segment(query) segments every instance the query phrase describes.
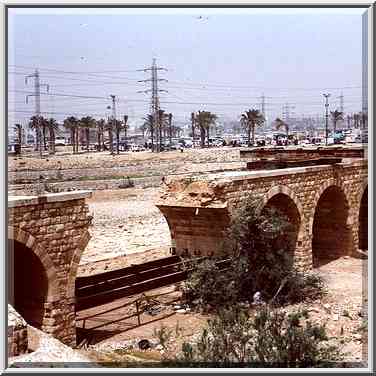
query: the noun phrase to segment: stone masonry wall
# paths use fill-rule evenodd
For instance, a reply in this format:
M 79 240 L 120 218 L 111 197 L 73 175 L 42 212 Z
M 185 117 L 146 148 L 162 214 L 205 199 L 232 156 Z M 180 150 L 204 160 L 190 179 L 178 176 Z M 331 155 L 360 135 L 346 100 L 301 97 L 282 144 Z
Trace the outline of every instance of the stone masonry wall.
M 237 206 L 241 204 L 243 199 L 252 196 L 259 198 L 264 205 L 276 194 L 281 193 L 285 194 L 293 200 L 296 205 L 301 217 L 301 225 L 298 233 L 295 260 L 296 264 L 303 269 L 308 269 L 312 267 L 312 230 L 314 214 L 318 200 L 326 188 L 333 185 L 338 187 L 344 194 L 348 203 L 349 211 L 345 229 L 336 236 L 342 236 L 346 232 L 351 234 L 349 249 L 342 250 L 345 254 L 349 254 L 358 248 L 358 217 L 362 193 L 367 183 L 367 162 L 362 160 L 330 166 L 319 166 L 261 172 L 214 175 L 210 175 L 206 178 L 184 181 L 171 181 L 158 206 L 169 222 L 172 238 L 176 245 L 176 252 L 180 254 L 188 252 L 192 254 L 210 254 L 216 251 L 213 241 L 214 238 L 217 246 L 223 242 L 223 232 L 226 227 L 227 218 Z M 210 207 L 213 220 L 209 221 L 205 217 Z M 187 222 L 187 226 L 181 225 Z
M 80 257 L 90 237 L 88 230 L 91 219 L 88 207 L 85 201 L 85 194 L 78 192 L 71 193 L 46 195 L 33 198 L 26 198 L 24 203 L 19 202 L 15 205 L 8 201 L 8 238 L 24 244 L 39 257 L 46 270 L 48 278 L 48 295 L 44 304 L 44 314 L 42 330 L 51 334 L 67 344 L 75 345 L 75 314 L 74 281 Z
M 27 353 L 28 349 L 28 341 L 27 324 L 23 318 L 18 314 L 12 306 L 8 304 L 8 332 L 7 336 L 8 344 L 8 357 L 12 357 Z

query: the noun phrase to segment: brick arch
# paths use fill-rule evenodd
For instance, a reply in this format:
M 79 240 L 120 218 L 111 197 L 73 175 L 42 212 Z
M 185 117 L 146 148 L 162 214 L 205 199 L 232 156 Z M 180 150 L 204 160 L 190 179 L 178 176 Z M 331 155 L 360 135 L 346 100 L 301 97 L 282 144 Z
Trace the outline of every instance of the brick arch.
M 354 245 L 354 238 L 352 233 L 353 219 L 353 211 L 351 207 L 351 199 L 350 188 L 345 186 L 334 179 L 330 179 L 321 185 L 316 193 L 312 202 L 311 213 L 309 219 L 309 234 L 312 241 L 312 252 L 314 267 L 319 266 L 339 257 L 350 254 Z M 343 195 L 338 204 L 336 198 L 325 195 L 329 188 L 335 189 Z M 331 210 L 335 208 L 334 212 L 329 215 L 325 214 L 324 210 Z M 341 226 L 341 237 L 335 236 L 338 232 L 338 226 Z M 323 203 L 318 202 L 325 196 Z M 332 191 L 327 193 L 331 195 L 336 192 Z M 315 219 L 318 220 L 315 226 Z
M 8 238 L 23 244 L 33 252 L 38 258 L 43 266 L 44 270 L 45 270 L 48 282 L 48 291 L 46 297 L 47 301 L 55 301 L 59 299 L 60 293 L 60 287 L 59 280 L 57 276 L 57 272 L 54 264 L 51 258 L 47 252 L 38 244 L 36 240 L 32 235 L 25 231 L 19 228 L 15 228 L 12 226 L 8 226 Z
M 262 213 L 261 212 L 263 208 L 268 202 L 271 198 L 278 194 L 283 194 L 289 197 L 294 203 L 295 204 L 300 216 L 300 221 L 303 222 L 304 214 L 303 206 L 301 204 L 299 199 L 293 190 L 287 186 L 281 185 L 277 185 L 279 186 L 275 186 L 268 191 L 264 196 L 263 194 L 262 200 L 257 210 L 258 213 Z
M 362 198 L 365 191 L 368 186 L 368 179 L 364 179 L 360 185 L 360 186 L 357 191 L 356 202 L 356 206 L 354 209 L 354 215 L 359 215 L 359 214 L 361 203 Z
M 76 249 L 73 255 L 70 265 L 68 278 L 67 283 L 67 297 L 72 299 L 75 295 L 75 282 L 77 274 L 77 272 L 80 260 L 85 249 L 91 237 L 91 236 L 88 230 L 82 236 Z
M 350 196 L 349 192 L 347 188 L 341 184 L 337 184 L 336 180 L 334 179 L 329 179 L 321 185 L 316 193 L 312 202 L 312 206 L 310 214 L 308 217 L 309 221 L 309 235 L 312 235 L 313 227 L 314 216 L 316 211 L 317 205 L 322 195 L 325 191 L 327 189 L 332 186 L 334 186 L 340 189 L 343 193 L 345 197 L 347 205 L 349 210 L 348 215 L 348 221 L 352 221 L 350 202 L 351 202 L 349 198 Z
M 354 251 L 357 253 L 357 249 L 364 249 L 364 245 L 368 242 L 368 210 L 364 219 L 364 213 L 362 209 L 362 202 L 366 189 L 368 189 L 368 179 L 364 179 L 362 183 L 358 186 L 355 202 L 355 206 L 353 214 L 354 220 L 354 236 L 356 239 L 356 243 Z M 368 202 L 368 196 L 367 199 Z

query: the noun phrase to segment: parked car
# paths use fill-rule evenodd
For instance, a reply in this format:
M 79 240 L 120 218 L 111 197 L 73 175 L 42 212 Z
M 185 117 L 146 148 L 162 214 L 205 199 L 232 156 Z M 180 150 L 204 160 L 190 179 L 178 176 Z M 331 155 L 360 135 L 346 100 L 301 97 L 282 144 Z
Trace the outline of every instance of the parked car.
M 64 137 L 56 137 L 55 140 L 55 145 L 58 146 L 66 146 L 67 144 L 67 143 Z
M 145 147 L 143 145 L 139 145 L 133 144 L 130 147 L 130 151 L 135 152 L 145 151 Z
M 8 145 L 8 154 L 11 154 L 16 155 L 20 154 L 21 150 L 21 145 L 18 143 L 11 143 L 9 144 Z

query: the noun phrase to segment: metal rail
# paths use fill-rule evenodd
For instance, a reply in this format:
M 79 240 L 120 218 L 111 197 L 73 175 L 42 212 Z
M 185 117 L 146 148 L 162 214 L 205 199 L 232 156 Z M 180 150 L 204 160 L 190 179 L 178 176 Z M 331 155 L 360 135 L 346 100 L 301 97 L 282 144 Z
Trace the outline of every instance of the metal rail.
M 76 312 L 100 306 L 114 301 L 120 299 L 149 291 L 158 288 L 181 282 L 187 279 L 188 275 L 194 268 L 194 264 L 205 259 L 205 257 L 184 260 L 177 256 L 168 257 L 121 269 L 85 277 L 77 277 L 75 291 L 76 295 Z M 227 267 L 230 260 L 224 260 L 217 263 L 220 268 Z

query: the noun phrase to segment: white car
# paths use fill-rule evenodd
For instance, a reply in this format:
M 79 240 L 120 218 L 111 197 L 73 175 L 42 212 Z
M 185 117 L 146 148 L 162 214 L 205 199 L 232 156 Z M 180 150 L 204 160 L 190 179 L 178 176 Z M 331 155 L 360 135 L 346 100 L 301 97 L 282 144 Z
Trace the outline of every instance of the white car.
M 59 137 L 55 138 L 55 145 L 58 146 L 64 146 L 66 145 L 66 141 L 64 137 Z

